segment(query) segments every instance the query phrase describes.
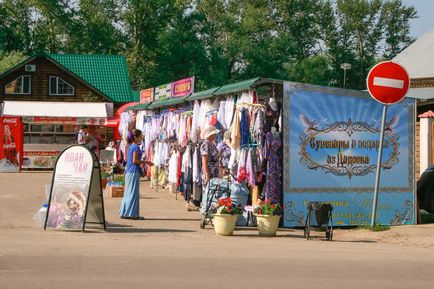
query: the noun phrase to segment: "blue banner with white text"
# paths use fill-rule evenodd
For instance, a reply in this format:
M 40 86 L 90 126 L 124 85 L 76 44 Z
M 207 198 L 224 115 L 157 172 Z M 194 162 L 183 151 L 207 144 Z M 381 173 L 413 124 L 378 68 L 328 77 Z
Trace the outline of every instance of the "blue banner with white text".
M 285 133 L 285 158 L 290 160 L 284 163 L 284 227 L 304 226 L 307 210 L 307 204 L 311 201 L 330 202 L 333 206 L 333 225 L 350 226 L 370 224 L 379 144 L 382 113 L 383 106 L 370 98 L 367 93 L 340 89 L 334 89 L 285 83 L 284 87 Z M 389 106 L 386 120 L 377 215 L 377 223 L 394 225 L 415 223 L 414 199 L 414 100 L 405 98 L 402 102 Z

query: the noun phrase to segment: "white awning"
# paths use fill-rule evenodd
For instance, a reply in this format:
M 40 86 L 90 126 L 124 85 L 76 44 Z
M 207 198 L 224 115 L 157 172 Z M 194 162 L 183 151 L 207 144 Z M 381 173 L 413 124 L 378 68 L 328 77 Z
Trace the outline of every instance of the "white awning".
M 406 97 L 419 99 L 424 100 L 434 99 L 434 88 L 432 87 L 428 87 L 424 88 L 410 88 L 407 93 L 406 96 Z
M 105 118 L 113 116 L 113 104 L 111 103 L 74 102 L 51 102 L 29 101 L 4 101 L 2 115 L 13 116 L 26 116 L 49 117 L 66 117 L 87 118 L 91 117 L 96 118 Z
M 422 78 L 430 78 L 434 77 L 434 64 L 433 66 L 434 58 L 434 29 L 419 38 L 413 43 L 405 49 L 394 58 L 391 60 L 398 63 L 405 67 L 411 79 Z

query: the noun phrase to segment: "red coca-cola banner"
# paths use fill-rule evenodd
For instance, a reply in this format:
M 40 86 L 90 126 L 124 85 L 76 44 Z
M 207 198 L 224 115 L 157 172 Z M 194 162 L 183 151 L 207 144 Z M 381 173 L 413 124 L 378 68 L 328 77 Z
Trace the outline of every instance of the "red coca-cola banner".
M 0 172 L 20 172 L 22 163 L 23 155 L 23 126 L 21 121 L 19 117 L 0 117 Z

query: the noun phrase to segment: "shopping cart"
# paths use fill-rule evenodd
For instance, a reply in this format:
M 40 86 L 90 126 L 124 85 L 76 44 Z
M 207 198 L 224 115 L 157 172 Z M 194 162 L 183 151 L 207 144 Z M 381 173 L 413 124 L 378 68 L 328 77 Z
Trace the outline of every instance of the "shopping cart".
M 326 234 L 326 240 L 332 240 L 333 236 L 333 224 L 332 215 L 333 207 L 330 203 L 320 202 L 309 202 L 308 208 L 307 206 L 308 211 L 305 224 L 304 232 L 304 236 L 308 241 L 310 237 L 310 231 L 311 227 L 316 227 L 325 230 Z
M 200 228 L 204 229 L 207 224 L 212 224 L 212 218 L 216 211 L 216 207 L 218 200 L 230 197 L 231 195 L 230 181 L 223 179 L 218 178 L 214 178 L 209 181 L 208 187 L 207 185 L 205 192 L 206 197 L 202 203 L 201 208 L 202 217 L 200 221 Z

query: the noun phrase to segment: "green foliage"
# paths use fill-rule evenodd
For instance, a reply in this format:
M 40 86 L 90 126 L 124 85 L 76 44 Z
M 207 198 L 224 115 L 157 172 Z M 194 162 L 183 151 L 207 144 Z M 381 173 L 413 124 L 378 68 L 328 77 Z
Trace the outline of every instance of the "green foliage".
M 390 230 L 390 226 L 388 225 L 383 225 L 377 224 L 373 226 L 373 227 L 369 225 L 366 225 L 361 227 L 362 229 L 366 229 L 374 232 L 378 232 Z
M 113 182 L 120 183 L 123 185 L 125 185 L 125 176 L 123 175 L 115 175 L 113 179 Z
M 255 208 L 255 214 L 259 215 L 274 216 L 279 216 L 283 214 L 281 206 L 279 203 L 273 203 L 272 204 L 271 199 L 267 199 L 264 201 L 260 201 L 259 206 Z
M 0 74 L 4 73 L 4 72 L 13 67 L 25 59 L 26 57 L 22 52 L 12 51 L 10 52 L 0 53 Z
M 339 67 L 343 63 L 352 63 L 352 69 L 347 71 L 346 88 L 365 89 L 366 72 L 381 58 L 390 59 L 414 41 L 409 35 L 409 21 L 417 16 L 414 8 L 403 4 L 400 0 L 176 0 L 3 0 L 0 3 L 0 55 L 16 51 L 28 56 L 40 51 L 59 53 L 120 54 L 126 56 L 133 88 L 141 89 L 161 84 L 192 75 L 196 75 L 196 90 L 201 90 L 239 80 L 259 76 L 270 77 L 323 85 L 343 86 L 343 70 Z

